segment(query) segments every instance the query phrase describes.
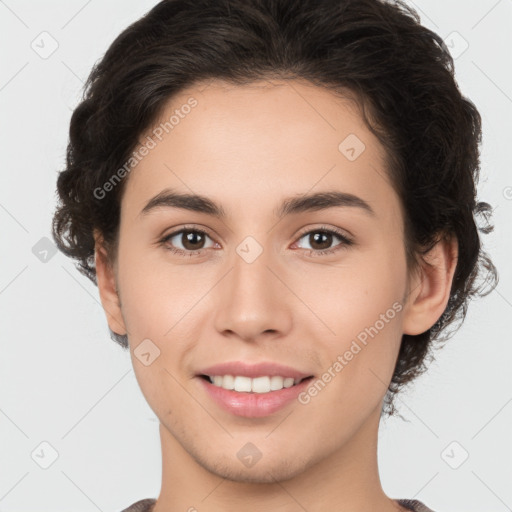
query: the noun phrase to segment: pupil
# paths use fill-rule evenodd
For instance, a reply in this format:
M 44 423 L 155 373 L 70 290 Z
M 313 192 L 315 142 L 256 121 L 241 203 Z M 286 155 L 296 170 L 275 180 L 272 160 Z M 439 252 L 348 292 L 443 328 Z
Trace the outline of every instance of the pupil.
M 183 244 L 186 248 L 191 249 L 199 249 L 196 245 L 198 242 L 194 239 L 198 238 L 202 238 L 202 234 L 201 233 L 189 231 L 190 232 L 184 232 L 184 235 L 186 243 Z M 190 243 L 193 247 L 187 247 Z
M 315 244 L 316 243 L 321 243 L 318 241 L 319 237 L 327 237 L 327 241 L 324 241 L 323 246 L 318 248 L 321 249 L 325 249 L 329 248 L 332 236 L 331 234 L 325 233 L 316 233 L 312 235 Z M 314 246 L 313 244 L 310 245 Z

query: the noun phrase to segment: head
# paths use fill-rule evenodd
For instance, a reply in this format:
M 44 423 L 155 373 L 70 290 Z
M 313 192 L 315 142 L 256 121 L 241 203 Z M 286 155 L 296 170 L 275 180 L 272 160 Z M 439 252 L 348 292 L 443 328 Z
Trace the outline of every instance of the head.
M 256 438 L 267 453 L 280 452 L 281 474 L 288 476 L 338 449 L 375 411 L 393 414 L 396 394 L 425 371 L 434 349 L 446 341 L 464 319 L 470 299 L 490 292 L 497 279 L 496 269 L 481 247 L 479 234 L 492 228 L 476 226 L 477 215 L 490 213 L 490 205 L 476 201 L 482 123 L 476 107 L 457 89 L 452 60 L 441 38 L 420 24 L 416 13 L 401 2 L 389 3 L 373 0 L 308 2 L 271 0 L 243 1 L 170 0 L 162 2 L 120 35 L 90 73 L 81 102 L 72 115 L 66 167 L 58 177 L 59 204 L 52 228 L 58 248 L 78 262 L 78 269 L 98 285 L 113 340 L 131 351 L 135 371 L 144 395 L 162 423 L 188 452 L 234 477 L 229 465 L 234 448 Z M 261 419 L 241 420 L 190 399 L 200 394 L 199 372 L 208 365 L 232 360 L 280 362 L 314 377 L 317 392 L 305 392 L 293 415 L 267 440 L 268 425 Z M 150 366 L 142 365 L 134 351 L 146 339 L 158 356 Z M 204 424 L 218 439 L 218 451 L 205 449 Z M 304 436 L 301 461 L 290 464 L 297 437 Z M 217 420 L 231 430 L 231 439 L 218 427 Z

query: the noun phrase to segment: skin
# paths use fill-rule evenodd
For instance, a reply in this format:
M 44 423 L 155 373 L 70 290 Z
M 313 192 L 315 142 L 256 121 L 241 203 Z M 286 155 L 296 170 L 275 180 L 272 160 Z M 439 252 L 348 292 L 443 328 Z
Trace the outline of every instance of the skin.
M 112 331 L 128 335 L 134 371 L 143 394 L 160 421 L 162 453 L 162 486 L 154 512 L 196 510 L 212 512 L 231 510 L 296 512 L 305 510 L 390 511 L 404 510 L 382 491 L 377 464 L 377 436 L 383 400 L 394 369 L 402 334 L 421 334 L 435 323 L 446 307 L 457 256 L 456 241 L 441 240 L 425 258 L 435 266 L 408 273 L 405 257 L 402 207 L 385 171 L 385 151 L 363 122 L 354 104 L 318 87 L 297 80 L 266 82 L 236 87 L 217 80 L 185 89 L 168 103 L 160 119 L 166 119 L 192 96 L 199 104 L 131 171 L 122 198 L 118 253 L 111 266 L 99 232 L 95 232 L 99 293 Z M 307 405 L 294 401 L 278 412 L 263 418 L 241 418 L 220 409 L 205 393 L 195 375 L 200 368 L 225 361 L 276 361 L 319 377 L 345 352 L 360 332 L 375 323 L 396 302 L 403 307 Z M 276 218 L 274 211 L 286 197 L 333 190 L 352 193 L 367 202 L 375 212 L 374 217 L 357 207 L 339 207 Z M 140 215 L 149 200 L 166 188 L 207 196 L 226 210 L 226 219 L 176 208 L 162 207 Z M 356 243 L 345 248 L 336 236 L 320 247 L 307 233 L 321 227 L 339 229 Z M 159 240 L 187 225 L 207 230 L 208 236 L 190 246 L 181 234 L 162 244 Z M 235 250 L 248 235 L 256 239 L 264 251 L 249 265 Z M 160 349 L 160 356 L 146 367 L 133 353 L 143 339 L 149 339 Z M 351 133 L 365 143 L 365 150 L 352 162 L 337 147 Z M 254 466 L 247 468 L 237 457 L 237 452 L 250 441 L 263 455 Z M 189 257 L 171 253 L 171 244 L 183 250 L 199 248 L 200 254 Z M 311 254 L 324 248 L 339 250 L 327 255 Z

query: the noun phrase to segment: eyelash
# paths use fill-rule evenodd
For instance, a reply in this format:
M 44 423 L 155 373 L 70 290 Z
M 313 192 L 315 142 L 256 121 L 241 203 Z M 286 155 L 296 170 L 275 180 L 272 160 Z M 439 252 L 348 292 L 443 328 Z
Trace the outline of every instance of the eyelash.
M 314 233 L 331 234 L 336 236 L 341 240 L 340 244 L 331 249 L 319 250 L 309 249 L 305 249 L 310 255 L 314 254 L 314 257 L 330 254 L 354 245 L 354 241 L 345 235 L 339 230 L 323 226 L 299 234 L 298 241 L 306 235 Z M 160 240 L 160 244 L 165 246 L 166 249 L 181 256 L 190 257 L 200 254 L 203 249 L 192 251 L 184 250 L 169 246 L 168 241 L 177 235 L 185 232 L 198 233 L 205 235 L 211 238 L 207 232 L 201 229 L 193 227 L 185 227 L 168 235 Z

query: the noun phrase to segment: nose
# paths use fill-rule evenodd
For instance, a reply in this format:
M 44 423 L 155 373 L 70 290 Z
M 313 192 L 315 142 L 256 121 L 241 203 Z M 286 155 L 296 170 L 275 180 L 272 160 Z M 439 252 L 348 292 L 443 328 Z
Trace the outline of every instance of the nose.
M 215 327 L 218 332 L 226 336 L 237 337 L 242 340 L 255 342 L 261 339 L 275 338 L 286 336 L 292 325 L 293 294 L 286 285 L 286 279 L 284 267 L 270 261 L 265 252 L 254 261 L 250 263 L 238 255 L 234 256 L 232 269 L 217 286 L 214 300 L 215 314 Z

